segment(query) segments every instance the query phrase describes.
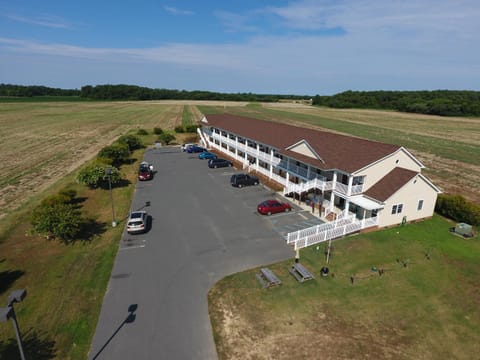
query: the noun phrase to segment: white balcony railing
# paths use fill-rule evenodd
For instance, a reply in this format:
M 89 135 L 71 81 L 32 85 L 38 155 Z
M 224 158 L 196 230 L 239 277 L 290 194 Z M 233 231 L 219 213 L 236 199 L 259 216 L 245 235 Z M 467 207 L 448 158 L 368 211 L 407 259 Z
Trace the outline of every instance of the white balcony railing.
M 367 228 L 378 225 L 378 218 L 376 217 L 360 220 L 357 219 L 354 214 L 348 214 L 343 216 L 339 216 L 337 220 L 312 227 L 287 234 L 287 243 L 294 244 L 295 249 L 299 249 L 333 239 Z

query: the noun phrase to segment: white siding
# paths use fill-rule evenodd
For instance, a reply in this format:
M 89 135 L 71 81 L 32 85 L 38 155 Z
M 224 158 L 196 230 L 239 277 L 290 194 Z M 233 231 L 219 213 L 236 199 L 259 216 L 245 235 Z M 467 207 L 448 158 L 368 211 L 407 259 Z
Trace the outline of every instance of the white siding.
M 365 176 L 363 191 L 366 191 L 392 170 L 397 167 L 400 167 L 417 172 L 421 171 L 420 165 L 409 156 L 406 152 L 401 149 L 397 152 L 378 162 L 358 172 L 353 173 L 356 176 Z
M 385 203 L 385 207 L 379 214 L 379 227 L 392 226 L 390 225 L 401 224 L 404 216 L 406 217 L 406 221 L 411 221 L 433 216 L 437 196 L 437 192 L 420 176 L 416 176 L 389 198 Z M 402 212 L 398 214 L 391 214 L 393 205 L 403 204 Z M 423 200 L 423 206 L 421 210 L 417 210 L 419 200 Z

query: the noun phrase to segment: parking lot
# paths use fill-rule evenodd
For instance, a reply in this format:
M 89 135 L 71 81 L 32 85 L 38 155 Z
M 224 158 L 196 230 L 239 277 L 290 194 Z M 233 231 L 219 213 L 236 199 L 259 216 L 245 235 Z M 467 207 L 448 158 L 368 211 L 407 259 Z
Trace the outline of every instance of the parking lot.
M 146 234 L 130 235 L 124 232 L 119 248 L 89 355 L 89 359 L 217 359 L 208 315 L 207 296 L 208 290 L 220 279 L 227 275 L 251 268 L 293 258 L 293 249 L 285 243 L 284 237 L 288 232 L 318 224 L 319 220 L 292 204 L 294 211 L 265 217 L 256 213 L 256 205 L 264 199 L 281 198 L 262 185 L 246 187 L 241 189 L 231 187 L 229 181 L 231 175 L 240 170 L 232 168 L 209 169 L 205 160 L 198 160 L 198 154 L 185 154 L 177 147 L 156 148 L 146 151 L 145 160 L 153 164 L 156 173 L 152 181 L 138 182 L 131 210 L 146 210 L 150 216 L 151 227 Z M 118 226 L 125 226 L 124 220 Z

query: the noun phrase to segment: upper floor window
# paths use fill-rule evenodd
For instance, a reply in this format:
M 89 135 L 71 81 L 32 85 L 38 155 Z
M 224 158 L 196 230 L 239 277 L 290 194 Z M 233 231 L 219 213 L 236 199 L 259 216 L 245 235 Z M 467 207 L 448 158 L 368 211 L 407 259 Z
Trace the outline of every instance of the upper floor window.
M 403 208 L 403 204 L 395 204 L 397 205 L 393 205 L 392 208 L 391 214 L 400 214 L 402 212 Z

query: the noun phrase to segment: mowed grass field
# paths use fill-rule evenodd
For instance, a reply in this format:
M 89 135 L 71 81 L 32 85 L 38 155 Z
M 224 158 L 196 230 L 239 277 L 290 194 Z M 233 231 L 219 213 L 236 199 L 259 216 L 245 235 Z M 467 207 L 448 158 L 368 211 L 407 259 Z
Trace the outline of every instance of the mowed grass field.
M 23 103 L 0 103 L 0 212 L 0 301 L 4 302 L 12 289 L 27 288 L 28 296 L 17 312 L 27 351 L 38 359 L 85 359 L 124 224 L 111 229 L 111 210 L 108 191 L 86 189 L 74 182 L 75 170 L 103 147 L 128 131 L 143 128 L 151 131 L 155 126 L 170 130 L 193 117 L 197 122 L 202 113 L 230 111 L 244 115 L 349 133 L 362 137 L 404 145 L 430 167 L 428 175 L 443 187 L 475 199 L 478 194 L 478 147 L 478 119 L 458 119 L 458 127 L 438 119 L 426 126 L 422 116 L 374 111 L 340 111 L 300 106 L 189 102 L 55 102 Z M 259 288 L 251 272 L 239 274 L 221 281 L 211 293 L 212 314 L 219 312 L 227 317 L 213 318 L 221 358 L 266 358 L 306 358 L 295 341 L 277 352 L 260 341 L 267 333 L 270 344 L 279 345 L 288 337 L 299 340 L 303 331 L 311 337 L 324 328 L 329 337 L 312 344 L 331 344 L 334 350 L 330 358 L 352 358 L 355 353 L 359 359 L 381 348 L 386 358 L 397 358 L 397 349 L 416 349 L 428 359 L 432 344 L 437 344 L 432 354 L 450 353 L 457 359 L 478 350 L 478 287 L 479 269 L 478 239 L 446 238 L 449 224 L 437 217 L 434 221 L 406 227 L 399 240 L 389 231 L 349 238 L 336 243 L 332 266 L 338 276 L 327 283 L 332 289 L 324 293 L 324 283 L 316 281 L 301 288 L 287 277 L 284 263 L 272 266 L 287 281 L 274 292 L 266 292 Z M 28 221 L 29 210 L 43 197 L 66 187 L 76 189 L 81 197 L 84 215 L 99 224 L 98 234 L 87 241 L 78 241 L 68 246 L 32 235 Z M 133 154 L 135 162 L 120 169 L 131 184 L 113 190 L 117 217 L 122 220 L 128 212 L 136 178 L 136 168 L 143 155 L 140 151 Z M 17 358 L 16 345 L 11 324 L 0 324 L 0 354 L 6 358 Z M 302 260 L 317 273 L 322 260 L 313 248 L 302 252 Z M 370 265 L 385 266 L 387 274 L 380 281 L 370 273 Z M 432 337 L 430 341 L 416 343 L 409 340 L 425 330 Z M 396 257 L 410 260 L 409 268 L 400 270 Z M 352 293 L 348 278 L 352 272 L 359 278 Z M 451 136 L 440 138 L 442 130 L 436 126 L 450 126 Z M 423 251 L 431 249 L 432 260 L 426 262 Z M 239 343 L 229 344 L 232 335 L 238 334 Z M 455 336 L 451 347 L 443 338 Z M 151 134 L 143 139 L 151 144 L 155 137 Z M 306 354 L 314 354 L 315 348 L 306 346 Z M 236 305 L 243 296 L 245 307 Z M 453 176 L 457 168 L 466 172 Z M 456 139 L 462 134 L 470 141 Z M 421 135 L 420 125 L 424 126 L 425 134 Z M 257 310 L 250 308 L 250 304 L 257 304 Z M 319 302 L 328 297 L 329 302 Z
M 431 220 L 333 241 L 333 251 L 328 265 L 330 272 L 328 277 L 320 277 L 320 270 L 326 263 L 325 244 L 301 250 L 300 262 L 314 274 L 315 279 L 300 284 L 287 272 L 294 259 L 268 266 L 282 281 L 281 285 L 267 289 L 261 286 L 255 276 L 259 269 L 254 269 L 227 277 L 218 282 L 209 292 L 209 310 L 220 359 L 424 359 L 477 359 L 480 352 L 480 293 L 478 283 L 480 276 L 480 242 L 478 238 L 466 240 L 449 233 L 448 229 L 451 224 L 437 215 Z M 380 277 L 378 269 L 384 269 L 384 274 Z
M 151 132 L 154 127 L 173 128 L 174 124 L 181 124 L 183 105 L 163 105 L 147 102 L 137 103 L 95 102 L 40 102 L 4 103 L 0 102 L 0 136 L 2 140 L 0 146 L 0 218 L 11 209 L 19 206 L 34 194 L 40 193 L 47 187 L 75 169 L 89 159 L 95 156 L 101 148 L 111 143 L 121 135 L 132 129 L 145 128 Z

